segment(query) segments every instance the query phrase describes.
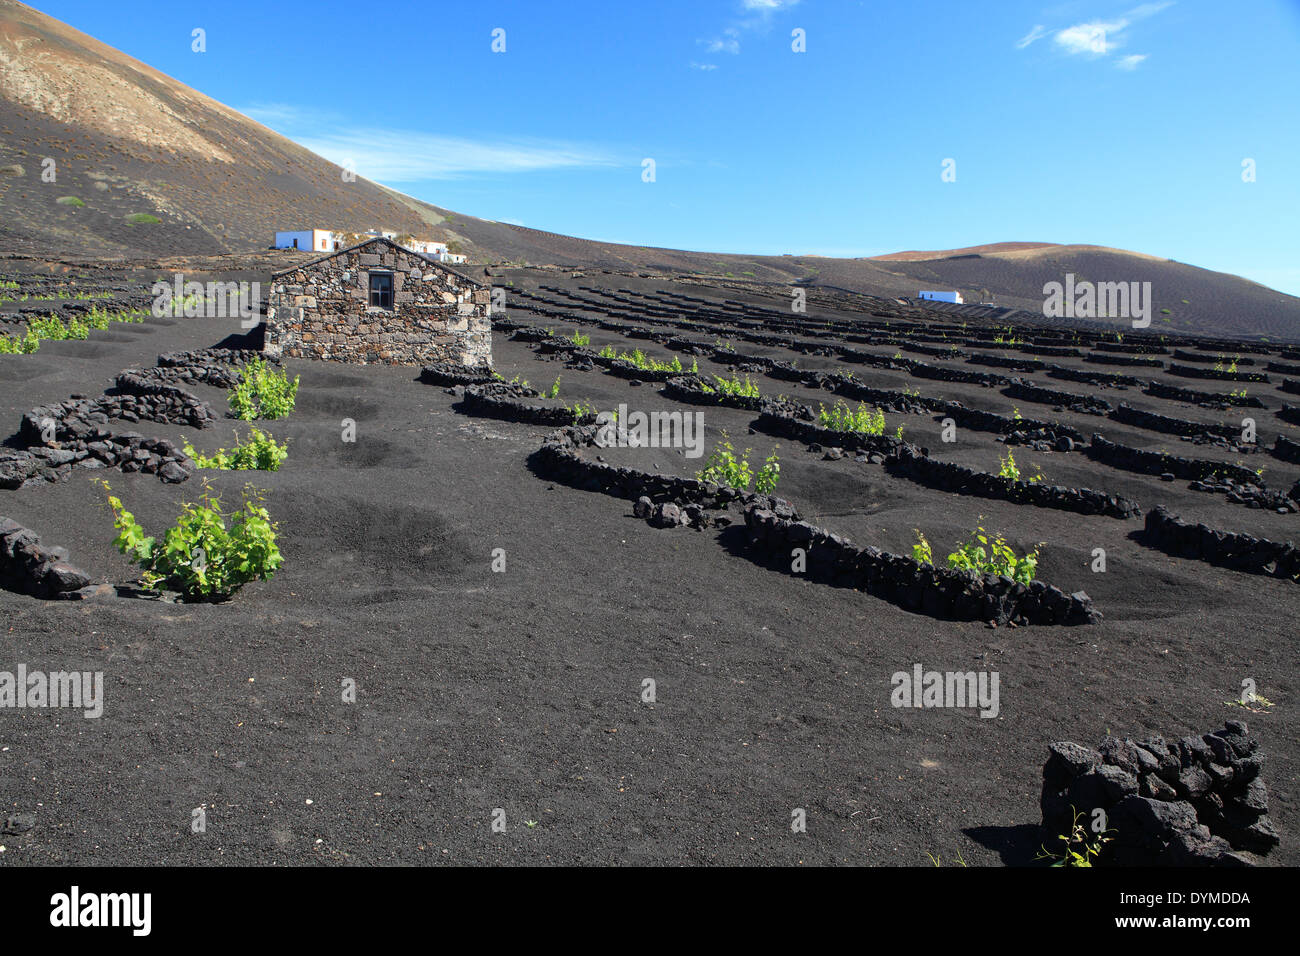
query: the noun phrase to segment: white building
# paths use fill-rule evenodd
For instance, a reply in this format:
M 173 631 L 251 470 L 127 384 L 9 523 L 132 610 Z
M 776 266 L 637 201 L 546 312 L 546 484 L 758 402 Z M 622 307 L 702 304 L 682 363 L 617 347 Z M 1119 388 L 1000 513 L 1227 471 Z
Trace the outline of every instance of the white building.
M 447 254 L 448 248 L 446 243 L 429 240 L 413 239 L 404 245 L 412 251 L 433 257 L 440 255 Z
M 436 261 L 451 263 L 464 263 L 467 257 L 462 254 L 449 253 L 448 243 L 431 240 L 413 239 L 401 244 L 412 251 L 422 254 Z
M 941 301 L 958 304 L 963 304 L 963 300 L 959 291 L 933 291 L 923 290 L 918 293 L 918 297 L 923 300 Z
M 306 251 L 318 251 L 330 252 L 335 251 L 341 247 L 333 232 L 328 230 L 313 229 L 289 231 L 277 231 L 275 235 L 275 249 L 300 249 Z
M 303 230 L 277 231 L 275 235 L 275 249 L 294 249 L 317 252 L 334 252 L 343 248 L 345 234 L 336 234 L 330 230 L 307 229 Z M 450 263 L 465 263 L 467 259 L 466 255 L 450 253 L 446 242 L 413 238 L 403 243 L 404 247 L 438 261 Z M 388 230 L 372 229 L 360 234 L 363 239 L 380 238 L 397 241 L 397 234 Z

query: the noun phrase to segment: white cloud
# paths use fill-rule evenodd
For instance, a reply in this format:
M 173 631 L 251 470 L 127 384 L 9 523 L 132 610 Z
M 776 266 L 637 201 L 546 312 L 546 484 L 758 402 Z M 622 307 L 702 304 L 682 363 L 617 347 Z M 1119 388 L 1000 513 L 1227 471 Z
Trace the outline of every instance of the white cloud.
M 788 10 L 798 4 L 800 0 L 741 0 L 740 7 L 748 15 L 735 21 L 723 31 L 720 37 L 702 41 L 709 53 L 726 53 L 735 55 L 740 53 L 740 39 L 743 31 L 765 31 L 769 28 L 772 16 L 781 11 Z
M 587 146 L 550 142 L 484 142 L 401 130 L 353 129 L 306 136 L 297 139 L 303 146 L 340 165 L 352 163 L 359 175 L 380 182 L 414 182 L 451 179 L 478 173 L 519 173 L 553 169 L 614 165 L 614 160 L 602 151 Z
M 692 69 L 709 72 L 718 69 L 717 64 L 692 62 L 690 65 Z
M 1163 0 L 1163 2 L 1144 3 L 1126 13 L 1126 17 L 1133 20 L 1142 19 L 1156 14 L 1174 5 L 1174 0 Z
M 734 28 L 724 29 L 722 37 L 707 41 L 706 47 L 709 53 L 717 53 L 740 54 L 739 32 Z
M 1096 20 L 1071 26 L 1057 32 L 1053 39 L 1056 44 L 1066 52 L 1073 55 L 1082 54 L 1104 55 L 1123 42 L 1122 33 L 1129 23 L 1125 18 L 1112 21 L 1104 21 Z
M 1029 33 L 1019 41 L 1016 45 L 1018 49 L 1023 49 L 1033 43 L 1047 35 L 1048 31 L 1043 25 L 1035 25 Z
M 1069 56 L 1087 56 L 1094 59 L 1107 57 L 1126 44 L 1128 39 L 1127 31 L 1134 22 L 1147 19 L 1174 5 L 1174 0 L 1159 0 L 1140 4 L 1120 16 L 1110 20 L 1094 19 L 1052 31 L 1038 24 L 1015 45 L 1021 50 L 1050 33 L 1055 49 Z M 1115 61 L 1117 68 L 1131 72 L 1146 58 L 1148 54 L 1132 54 Z
M 414 182 L 457 178 L 478 173 L 517 173 L 551 169 L 615 165 L 615 160 L 602 149 L 588 145 L 546 140 L 484 141 L 428 134 L 413 130 L 346 127 L 347 117 L 328 111 L 275 102 L 256 103 L 238 108 L 241 113 L 271 128 L 333 162 L 354 167 L 359 175 L 380 182 Z
M 258 103 L 236 108 L 239 112 L 266 126 L 285 129 L 335 122 L 339 119 L 338 115 L 304 108 L 292 104 L 271 102 L 273 103 Z

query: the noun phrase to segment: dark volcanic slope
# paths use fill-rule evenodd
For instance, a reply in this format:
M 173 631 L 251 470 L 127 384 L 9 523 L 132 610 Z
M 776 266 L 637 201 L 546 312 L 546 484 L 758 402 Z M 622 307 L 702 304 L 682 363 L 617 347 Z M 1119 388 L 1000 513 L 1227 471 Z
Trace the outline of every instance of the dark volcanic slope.
M 1187 332 L 1212 336 L 1232 336 L 1248 332 L 1276 340 L 1300 338 L 1300 300 L 1234 275 L 1219 273 L 1178 262 L 1093 246 L 1057 246 L 1019 252 L 964 255 L 939 259 L 880 263 L 912 286 L 966 290 L 966 301 L 979 301 L 969 293 L 987 288 L 997 303 L 1040 312 L 1044 298 L 1041 290 L 1048 281 L 1060 282 L 1071 272 L 1077 282 L 1152 282 L 1152 330 Z
M 1267 861 L 1296 865 L 1298 743 L 1294 625 L 1300 584 L 1169 557 L 1140 543 L 1139 524 L 936 492 L 849 458 L 829 462 L 800 443 L 747 434 L 752 412 L 704 409 L 709 451 L 725 429 L 740 446 L 781 453 L 783 492 L 820 525 L 904 553 L 919 527 L 941 548 L 980 523 L 1003 531 L 1018 549 L 1045 540 L 1041 577 L 1070 590 L 1085 588 L 1107 616 L 1101 626 L 1007 628 L 935 620 L 853 590 L 832 588 L 756 565 L 729 532 L 658 531 L 631 516 L 631 503 L 537 478 L 527 463 L 546 429 L 466 416 L 446 390 L 416 383 L 415 371 L 302 362 L 298 409 L 268 429 L 292 443 L 284 471 L 251 476 L 280 524 L 286 566 L 271 582 L 247 587 L 230 604 L 183 606 L 124 599 L 101 603 L 44 602 L 0 590 L 5 636 L 1 666 L 103 670 L 107 697 L 101 719 L 32 710 L 4 712 L 0 775 L 7 814 L 24 815 L 34 826 L 5 838 L 1 863 L 691 863 L 931 865 L 927 853 L 980 865 L 1028 862 L 1038 847 L 1040 771 L 1049 740 L 1200 733 L 1244 716 L 1266 750 L 1270 813 L 1284 840 Z M 7 436 L 26 408 L 81 392 L 97 395 L 122 368 L 175 349 L 217 344 L 234 331 L 228 321 L 150 321 L 0 359 L 0 421 Z M 111 547 L 110 517 L 94 473 L 78 471 L 65 483 L 0 492 L 0 510 L 36 530 L 99 580 L 127 582 L 134 572 Z M 1295 516 L 1250 509 L 1175 483 L 1099 465 L 1080 453 L 1016 451 L 1024 467 L 1040 466 L 1051 480 L 1107 489 L 1221 527 L 1294 540 Z M 563 374 L 561 401 L 644 409 L 679 408 L 650 385 L 564 367 L 496 334 L 497 369 L 544 386 Z M 890 707 L 890 676 L 917 663 L 939 670 L 997 670 L 1001 683 L 1001 715 Z M 904 372 L 852 365 L 860 381 L 1007 414 L 1014 403 L 996 390 L 908 377 Z M 199 488 L 109 471 L 114 489 L 149 529 L 160 529 Z M 929 415 L 889 415 L 942 458 L 989 469 L 1005 449 L 988 434 L 961 429 L 959 443 L 941 447 Z M 1148 448 L 1231 459 L 1232 454 L 1085 415 L 1022 404 L 1021 409 Z M 667 449 L 609 451 L 610 458 L 646 470 L 688 475 L 701 465 Z M 1168 414 L 1220 422 L 1233 416 L 1152 399 L 1133 389 L 1102 394 Z M 147 423 L 113 428 L 229 446 L 231 422 L 203 432 Z M 629 278 L 635 293 L 735 298 L 732 290 Z M 826 370 L 848 368 L 830 357 L 738 342 L 739 349 Z M 1256 386 L 1262 435 L 1296 434 L 1272 415 L 1287 395 Z M 592 284 L 519 269 L 508 277 L 516 290 Z M 1255 715 L 1230 705 L 1248 677 L 1275 706 Z M 756 374 L 765 394 L 829 401 L 828 394 Z M 588 324 L 592 346 L 666 348 Z M 1258 453 L 1272 486 L 1288 488 L 1300 469 Z M 249 474 L 215 474 L 213 486 L 234 497 Z M 192 809 L 207 809 L 207 834 L 190 834 Z M 1095 546 L 1108 549 L 1108 573 L 1089 570 Z M 808 833 L 790 832 L 792 809 L 808 811 Z M 357 421 L 356 445 L 340 442 L 341 419 Z M 357 680 L 358 703 L 341 702 L 342 679 Z M 641 703 L 643 679 L 657 681 L 657 703 Z M 506 810 L 507 832 L 491 832 L 493 809 Z M 496 547 L 507 549 L 505 573 L 490 571 Z M 860 346 L 887 359 L 894 346 Z M 532 322 L 515 299 L 510 316 Z M 222 393 L 200 390 L 220 410 Z
M 0 242 L 7 251 L 30 249 L 116 255 L 217 252 L 268 247 L 275 230 L 302 224 L 359 230 L 378 224 L 400 231 L 424 231 L 425 219 L 370 181 L 343 182 L 340 168 L 246 117 L 130 57 L 21 3 L 0 0 L 0 168 Z M 57 183 L 42 182 L 42 160 L 48 156 L 56 161 Z M 162 223 L 131 224 L 126 217 L 144 213 L 161 217 Z M 58 204 L 62 197 L 76 197 L 84 206 Z
M 1300 338 L 1300 300 L 1237 278 L 1155 258 L 1096 247 L 1001 242 L 980 255 L 906 253 L 906 260 L 715 254 L 602 243 L 475 218 L 429 205 L 363 179 L 344 183 L 340 168 L 231 109 L 124 54 L 14 0 L 0 0 L 0 253 L 146 257 L 265 249 L 277 228 L 312 227 L 358 231 L 377 226 L 453 242 L 476 262 L 554 265 L 818 284 L 889 296 L 914 296 L 922 288 L 960 289 L 969 303 L 990 295 L 999 305 L 1039 311 L 1043 284 L 1068 272 L 1097 281 L 1151 281 L 1161 327 L 1170 331 Z M 41 182 L 42 160 L 57 162 L 57 183 Z M 141 214 L 157 217 L 158 222 L 132 222 Z

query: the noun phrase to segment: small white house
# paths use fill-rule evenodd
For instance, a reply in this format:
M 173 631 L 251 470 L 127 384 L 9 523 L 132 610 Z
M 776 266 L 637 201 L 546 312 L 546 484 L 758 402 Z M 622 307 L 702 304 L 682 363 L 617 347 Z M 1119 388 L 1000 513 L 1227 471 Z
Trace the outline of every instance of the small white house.
M 963 300 L 959 291 L 935 291 L 923 290 L 918 293 L 918 298 L 925 300 L 940 301 L 958 304 L 963 304 Z
M 412 251 L 433 257 L 448 253 L 448 247 L 446 243 L 429 240 L 417 239 L 413 239 L 404 245 Z
M 305 251 L 332 252 L 340 248 L 340 244 L 332 231 L 315 229 L 289 231 L 277 231 L 275 235 L 275 249 L 300 249 Z
M 355 243 L 356 237 L 349 234 L 337 234 L 330 230 L 307 229 L 303 230 L 276 231 L 274 248 L 329 253 L 341 250 L 345 244 L 345 237 L 351 237 L 351 241 Z M 418 253 L 436 261 L 451 263 L 466 263 L 466 255 L 450 253 L 446 242 L 412 238 L 401 245 L 413 252 Z M 397 234 L 388 230 L 372 229 L 360 234 L 363 239 L 381 238 L 396 242 Z
M 449 252 L 448 244 L 440 241 L 417 239 L 413 239 L 401 244 L 410 250 L 421 254 L 436 261 L 451 263 L 463 263 L 467 260 L 464 254 L 454 254 Z

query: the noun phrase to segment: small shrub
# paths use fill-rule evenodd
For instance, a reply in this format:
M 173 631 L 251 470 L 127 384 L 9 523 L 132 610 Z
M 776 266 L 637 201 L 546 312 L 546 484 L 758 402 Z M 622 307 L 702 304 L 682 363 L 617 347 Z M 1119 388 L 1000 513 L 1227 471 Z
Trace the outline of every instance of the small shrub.
M 85 206 L 85 202 L 78 197 L 74 196 L 66 196 L 57 198 L 56 202 L 62 205 L 80 208 Z
M 145 533 L 134 517 L 111 492 L 109 484 L 103 483 L 119 534 L 113 544 L 143 570 L 142 581 L 149 590 L 165 585 L 180 592 L 186 600 L 222 600 L 251 580 L 268 580 L 284 561 L 277 545 L 277 526 L 272 522 L 258 495 L 246 489 L 241 508 L 228 514 L 221 511 L 219 497 L 213 496 L 205 485 L 199 503 L 185 503 L 176 525 L 166 531 L 161 543 Z
M 561 376 L 557 376 L 551 387 L 542 393 L 542 397 L 550 399 L 554 399 L 558 397 L 560 390 Z
M 72 318 L 66 325 L 53 314 L 30 319 L 23 336 L 0 336 L 0 354 L 30 354 L 39 350 L 41 341 L 85 340 L 93 328 L 106 328 L 109 320 L 117 318 L 112 314 L 104 312 L 97 317 L 94 309 L 85 319 Z M 135 321 L 128 318 L 121 321 Z
M 722 440 L 707 463 L 704 469 L 696 474 L 701 481 L 709 481 L 741 491 L 748 490 L 753 482 L 753 472 L 748 462 L 749 448 L 737 459 L 732 445 L 724 431 Z
M 590 343 L 590 336 L 575 329 L 570 338 L 570 342 L 576 346 L 588 346 Z
M 494 371 L 493 376 L 496 381 L 505 382 L 508 384 L 519 385 L 524 389 L 530 389 L 531 387 L 527 379 L 522 379 L 520 375 L 515 376 L 507 382 L 502 374 Z
M 575 424 L 585 415 L 590 414 L 595 414 L 596 408 L 593 404 L 587 403 L 580 400 L 567 408 L 573 416 L 573 420 Z
M 242 369 L 240 379 L 230 393 L 229 404 L 238 419 L 248 421 L 259 419 L 278 419 L 287 416 L 295 407 L 299 376 L 289 383 L 286 372 L 272 369 L 264 359 L 257 357 L 251 361 Z
M 980 526 L 967 542 L 958 545 L 957 550 L 947 555 L 947 564 L 954 569 L 998 574 L 1027 585 L 1035 579 L 1038 562 L 1040 545 L 1023 556 L 1017 556 L 1001 535 L 995 535 L 991 542 L 986 531 Z M 933 565 L 932 547 L 920 530 L 913 530 L 919 542 L 913 545 L 913 557 L 920 564 Z
M 23 336 L 0 336 L 0 354 L 31 354 L 39 349 L 40 339 L 32 329 L 28 328 Z
M 760 470 L 755 479 L 755 491 L 761 494 L 770 495 L 774 493 L 780 477 L 780 463 L 775 449 L 765 461 L 764 465 Z
M 668 362 L 654 359 L 646 355 L 641 349 L 637 349 L 630 353 L 617 351 L 613 346 L 606 346 L 598 353 L 601 357 L 626 361 L 641 370 L 679 373 L 685 371 L 679 358 L 675 356 Z M 694 360 L 691 371 L 698 374 L 698 361 Z
M 696 474 L 701 481 L 709 481 L 740 491 L 748 491 L 752 484 L 760 494 L 773 494 L 780 477 L 780 463 L 775 449 L 755 476 L 748 459 L 752 449 L 747 449 L 738 457 L 725 431 L 721 441 L 703 470 Z
M 1020 482 L 1022 478 L 1022 472 L 1015 460 L 1012 452 L 1008 450 L 1005 458 L 1000 458 L 1000 466 L 998 475 L 1009 482 Z M 1035 465 L 1035 474 L 1024 480 L 1032 484 L 1045 480 L 1040 466 Z
M 43 318 L 39 317 L 29 320 L 28 325 L 29 332 L 34 332 L 39 339 L 46 339 L 54 341 L 61 341 L 68 338 L 68 329 L 54 314 Z
M 163 222 L 160 218 L 146 213 L 137 213 L 126 217 L 127 222 L 133 224 L 154 224 Z
M 839 399 L 830 410 L 822 403 L 819 412 L 819 421 L 822 427 L 838 431 L 852 432 L 870 436 L 881 436 L 885 429 L 885 414 L 878 408 L 870 409 L 860 401 L 856 410 L 851 408 L 843 399 Z
M 255 427 L 250 430 L 249 440 L 242 444 L 237 443 L 229 452 L 223 448 L 208 456 L 196 451 L 191 442 L 187 440 L 184 445 L 184 453 L 196 462 L 198 467 L 206 469 L 278 471 L 288 454 L 287 442 L 280 444 L 267 434 Z
M 1039 554 L 1037 547 L 1023 556 L 1017 556 L 1011 547 L 1000 534 L 990 538 L 983 528 L 979 526 L 969 540 L 959 545 L 956 551 L 948 555 L 948 565 L 955 569 L 1002 575 L 1022 584 L 1029 584 L 1035 578 Z
M 912 546 L 914 560 L 923 565 L 933 565 L 932 547 L 922 532 L 918 529 L 914 529 L 914 533 L 918 539 L 918 543 Z
M 1000 458 L 1000 466 L 998 475 L 1009 482 L 1019 482 L 1021 479 L 1021 473 L 1012 453 L 1009 449 L 1004 457 Z
M 91 308 L 90 312 L 86 314 L 86 320 L 92 328 L 103 330 L 108 328 L 109 324 L 114 322 L 129 323 L 140 323 L 150 314 L 144 310 L 136 310 L 111 312 L 106 309 L 102 309 L 96 306 Z
M 1036 858 L 1040 860 L 1053 860 L 1052 867 L 1092 867 L 1092 861 L 1100 855 L 1105 845 L 1113 840 L 1114 829 L 1107 829 L 1090 838 L 1086 824 L 1087 817 L 1072 806 L 1073 822 L 1070 834 L 1060 834 L 1055 838 L 1063 844 L 1056 854 L 1041 846 Z
M 702 387 L 705 392 L 711 394 L 721 393 L 725 395 L 750 398 L 758 398 L 762 396 L 757 384 L 753 383 L 748 374 L 744 381 L 740 381 L 738 374 L 733 373 L 733 376 L 729 379 L 714 375 L 716 386 L 712 386 L 707 383 L 702 383 Z

